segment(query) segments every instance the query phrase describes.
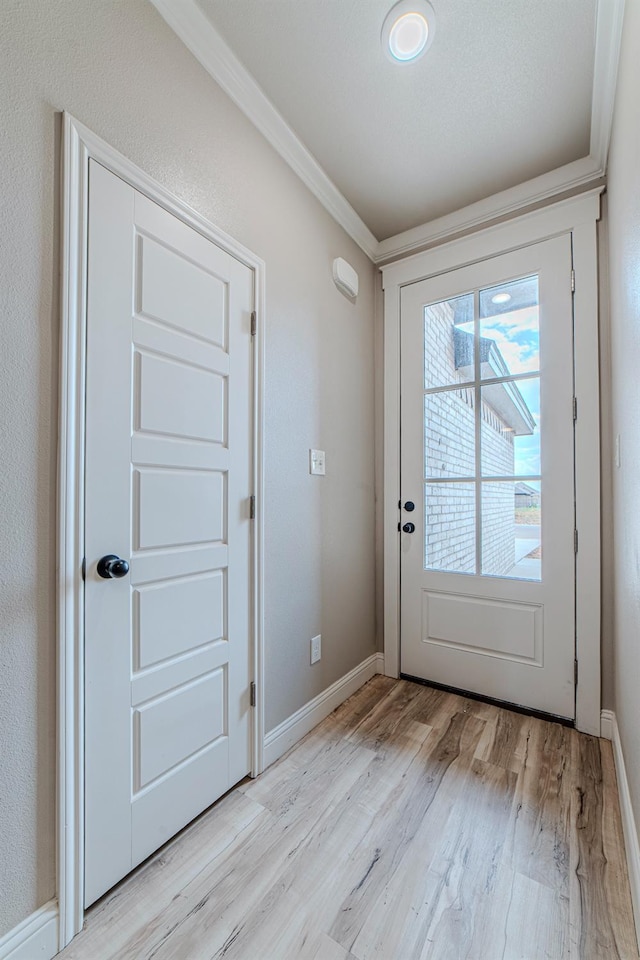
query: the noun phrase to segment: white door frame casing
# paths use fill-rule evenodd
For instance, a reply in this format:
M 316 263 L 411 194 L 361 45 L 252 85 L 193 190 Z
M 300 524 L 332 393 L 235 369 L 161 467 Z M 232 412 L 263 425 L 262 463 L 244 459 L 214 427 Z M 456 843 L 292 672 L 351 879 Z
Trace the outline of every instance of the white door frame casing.
M 601 613 L 600 608 L 600 436 L 597 242 L 596 223 L 600 217 L 600 196 L 603 186 L 585 193 L 382 267 L 384 299 L 384 419 L 383 423 L 384 497 L 384 651 L 386 676 L 397 677 L 400 672 L 400 550 L 398 530 L 400 487 L 400 293 L 403 286 L 563 234 L 571 233 L 575 276 L 574 315 L 574 372 L 578 414 L 575 426 L 576 530 L 580 533 L 576 558 L 576 655 L 579 665 L 576 689 L 576 727 L 583 732 L 600 736 Z
M 84 606 L 83 593 L 84 521 L 86 316 L 89 159 L 95 160 L 251 269 L 254 276 L 253 304 L 259 319 L 254 340 L 253 379 L 253 487 L 256 503 L 252 537 L 252 618 L 253 674 L 257 695 L 252 724 L 252 776 L 263 770 L 264 717 L 264 644 L 263 611 L 264 534 L 263 427 L 265 282 L 265 263 L 180 200 L 67 113 L 63 114 L 60 401 L 59 422 L 57 588 L 58 631 L 57 768 L 57 883 L 59 907 L 59 949 L 63 949 L 82 928 L 84 917 L 84 723 Z

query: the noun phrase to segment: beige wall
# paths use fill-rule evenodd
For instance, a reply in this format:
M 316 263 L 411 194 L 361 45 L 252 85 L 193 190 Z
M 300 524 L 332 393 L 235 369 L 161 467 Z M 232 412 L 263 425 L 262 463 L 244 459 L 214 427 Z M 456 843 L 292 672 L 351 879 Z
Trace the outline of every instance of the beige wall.
M 373 267 L 180 43 L 146 0 L 2 0 L 0 15 L 0 130 L 1 209 L 0 278 L 2 337 L 0 360 L 2 536 L 0 542 L 0 728 L 3 734 L 0 773 L 0 936 L 54 894 L 54 646 L 55 478 L 58 344 L 57 269 L 59 119 L 55 113 L 65 108 L 149 173 L 265 260 L 267 284 L 266 389 L 266 729 L 270 729 L 375 650 L 374 589 Z M 336 255 L 348 259 L 360 274 L 361 292 L 355 307 L 335 290 L 330 265 Z M 327 450 L 327 477 L 308 476 L 308 447 Z M 323 661 L 309 667 L 309 639 L 322 632 Z
M 608 187 L 608 212 L 613 436 L 619 433 L 621 440 L 621 467 L 613 470 L 614 519 L 614 702 L 636 818 L 640 823 L 640 697 L 637 692 L 640 673 L 640 257 L 640 120 L 638 106 L 640 86 L 640 1 L 627 0 L 609 166 Z

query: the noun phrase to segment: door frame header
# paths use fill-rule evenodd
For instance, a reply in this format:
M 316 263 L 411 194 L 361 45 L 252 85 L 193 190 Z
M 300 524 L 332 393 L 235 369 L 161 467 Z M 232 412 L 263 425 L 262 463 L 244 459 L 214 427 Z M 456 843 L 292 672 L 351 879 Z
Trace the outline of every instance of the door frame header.
M 253 270 L 253 307 L 259 318 L 254 339 L 253 376 L 253 488 L 256 500 L 252 542 L 252 678 L 256 685 L 257 701 L 252 720 L 252 775 L 257 775 L 263 768 L 264 717 L 264 524 L 263 504 L 265 263 L 151 177 L 65 111 L 62 122 L 61 303 L 60 376 L 57 519 L 57 888 L 59 915 L 59 950 L 63 949 L 82 928 L 84 920 L 84 593 L 83 589 L 85 452 L 84 445 L 85 403 L 88 186 L 89 162 L 91 158 Z
M 579 532 L 579 548 L 576 558 L 576 655 L 579 666 L 576 688 L 576 727 L 581 731 L 600 737 L 601 659 L 600 425 L 597 222 L 600 218 L 600 197 L 604 186 L 592 190 L 381 267 L 383 290 L 384 332 L 383 494 L 384 586 L 384 641 L 385 675 L 392 677 L 400 676 L 400 547 L 398 533 L 398 504 L 400 497 L 400 292 L 404 286 L 564 234 L 571 234 L 575 282 L 574 305 L 574 356 L 575 392 L 580 412 L 575 424 L 576 528 Z

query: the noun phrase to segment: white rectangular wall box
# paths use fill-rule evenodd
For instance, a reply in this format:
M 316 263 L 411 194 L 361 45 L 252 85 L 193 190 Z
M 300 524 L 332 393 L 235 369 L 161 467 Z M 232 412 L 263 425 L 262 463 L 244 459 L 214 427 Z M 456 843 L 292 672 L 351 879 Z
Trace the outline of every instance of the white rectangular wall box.
M 320 661 L 321 657 L 321 634 L 311 639 L 311 663 L 312 665 Z
M 311 475 L 325 475 L 326 469 L 325 452 L 321 450 L 310 449 L 309 454 L 309 470 Z
M 357 297 L 359 286 L 359 280 L 357 272 L 347 261 L 342 258 L 336 258 L 333 262 L 333 278 L 338 289 L 348 297 L 354 299 Z

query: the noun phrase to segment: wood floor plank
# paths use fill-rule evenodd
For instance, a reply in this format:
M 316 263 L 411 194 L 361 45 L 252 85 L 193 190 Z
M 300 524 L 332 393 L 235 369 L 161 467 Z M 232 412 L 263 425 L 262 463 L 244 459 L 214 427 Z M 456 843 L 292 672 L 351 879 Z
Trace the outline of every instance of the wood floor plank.
M 614 917 L 610 908 L 603 823 L 604 815 L 604 786 L 600 744 L 598 738 L 575 735 L 573 742 L 572 774 L 573 784 L 571 816 L 574 845 L 571 866 L 571 921 L 572 957 L 583 960 L 629 960 L 625 945 L 627 937 L 614 927 Z
M 376 676 L 259 778 L 242 783 L 89 912 L 85 931 L 59 956 L 66 960 L 418 960 L 638 960 L 611 746 L 560 726 L 418 684 Z
M 445 960 L 452 956 L 466 957 L 470 960 L 482 960 L 497 953 L 496 933 L 500 930 L 505 904 L 500 902 L 498 880 L 502 851 L 516 784 L 516 775 L 511 771 L 496 765 L 473 759 L 472 768 L 475 779 L 465 804 L 460 806 L 450 820 L 448 834 L 443 840 L 441 852 L 429 872 L 440 882 L 440 891 L 419 957 L 423 960 Z
M 180 897 L 183 890 L 226 850 L 244 842 L 243 835 L 257 820 L 265 824 L 268 814 L 265 808 L 235 790 L 220 800 L 217 804 L 109 893 L 88 912 L 85 928 L 60 955 L 65 960 L 78 960 L 89 957 L 98 957 L 102 960 L 120 957 L 130 940 L 143 938 L 150 918 L 164 911 L 173 900 Z M 109 930 L 108 940 L 104 934 L 105 928 Z
M 123 955 L 122 960 L 173 960 L 171 939 L 176 933 L 184 956 L 197 960 L 205 933 L 208 942 L 226 943 L 230 937 L 237 938 L 262 899 L 271 895 L 274 879 L 335 798 L 340 798 L 349 790 L 373 759 L 371 752 L 343 740 L 337 750 L 331 742 L 326 750 L 302 776 L 295 775 L 289 783 L 290 797 L 284 797 L 273 782 L 274 802 L 267 807 L 272 817 L 248 838 L 243 852 L 236 851 L 230 856 L 225 853 L 206 873 L 202 873 L 184 889 L 178 902 L 173 902 L 158 921 L 153 931 L 148 930 L 145 940 L 136 942 L 134 952 Z M 264 786 L 259 780 L 248 786 L 262 797 Z
M 399 870 L 378 899 L 351 949 L 362 960 L 394 955 L 419 958 L 437 956 L 466 956 L 461 947 L 477 946 L 479 956 L 489 957 L 494 954 L 484 949 L 487 928 L 493 933 L 492 913 L 497 914 L 500 907 L 496 900 L 496 880 L 501 858 L 501 851 L 515 788 L 516 776 L 512 771 L 472 759 L 461 776 L 446 778 L 431 812 L 436 815 L 433 823 L 426 822 Z M 436 843 L 432 856 L 428 853 L 430 844 Z
M 558 896 L 556 890 L 519 873 L 508 877 L 509 898 L 504 933 L 504 947 L 500 954 L 496 953 L 496 960 L 568 960 L 570 953 L 568 917 L 569 912 L 568 898 Z
M 324 749 L 329 741 L 338 741 L 349 735 L 370 712 L 374 706 L 379 705 L 398 682 L 382 676 L 376 676 L 357 691 L 333 712 L 320 724 L 285 754 L 279 762 L 290 761 L 297 765 L 308 765 L 318 753 Z
M 477 751 L 476 757 L 489 763 L 503 767 L 517 773 L 521 770 L 525 759 L 530 732 L 531 718 L 506 710 L 499 710 L 491 705 L 493 710 L 486 718 L 485 734 Z
M 298 960 L 357 960 L 354 955 L 347 952 L 338 944 L 325 934 L 321 934 L 316 940 L 310 942 L 314 949 L 314 953 L 300 952 Z
M 352 952 L 362 960 L 388 956 L 419 957 L 423 949 L 435 906 L 439 900 L 443 881 L 443 871 L 433 866 L 441 859 L 443 838 L 456 836 L 457 826 L 451 827 L 455 816 L 456 801 L 461 801 L 465 793 L 472 793 L 471 782 L 476 779 L 466 765 L 457 770 L 454 764 L 447 773 L 411 846 L 406 852 L 400 867 L 388 880 L 373 903 L 352 947 Z
M 602 824 L 603 849 L 605 858 L 605 878 L 604 882 L 608 903 L 608 910 L 612 919 L 612 926 L 618 945 L 620 956 L 633 958 L 637 958 L 637 947 L 634 929 L 628 920 L 633 914 L 620 810 L 618 788 L 611 741 L 599 739 L 603 789 Z
M 560 897 L 569 898 L 569 888 L 571 781 L 570 773 L 575 732 L 561 725 L 532 718 L 527 726 L 528 736 L 520 770 L 507 851 L 514 871 L 555 889 Z
M 416 763 L 416 758 L 428 740 L 432 728 L 414 721 L 389 737 L 347 793 L 334 804 L 329 804 L 323 816 L 283 864 L 279 872 L 272 872 L 272 886 L 288 894 L 293 889 L 304 904 L 313 902 L 313 921 L 328 928 L 340 909 L 341 903 L 360 878 L 362 869 L 361 860 L 368 856 L 370 823 L 383 824 L 385 808 L 396 809 L 401 786 L 407 788 L 416 775 L 409 772 Z M 264 932 L 281 922 L 275 914 L 268 892 L 253 908 L 250 924 L 239 932 L 229 956 L 241 958 L 249 954 L 255 926 Z M 298 956 L 293 947 L 290 956 Z M 300 942 L 296 950 L 303 949 Z
M 349 738 L 354 740 L 375 750 L 386 739 L 392 736 L 395 730 L 407 720 L 411 706 L 414 701 L 423 702 L 429 698 L 430 691 L 416 684 L 395 684 L 388 692 L 385 697 L 375 704 L 372 708 L 348 734 Z M 424 722 L 431 725 L 429 711 L 426 707 L 423 712 L 425 716 Z
M 329 931 L 330 936 L 350 951 L 368 917 L 372 905 L 400 865 L 406 852 L 410 848 L 448 770 L 460 758 L 469 763 L 484 728 L 483 722 L 469 715 L 456 713 L 451 718 L 447 728 L 433 747 L 427 745 L 426 756 L 419 754 L 412 766 L 416 772 L 414 781 L 402 795 L 393 799 L 393 805 L 371 824 L 365 849 L 360 878 L 340 907 L 339 915 Z
M 378 675 L 363 686 L 335 710 L 331 716 L 334 721 L 341 726 L 346 736 L 361 723 L 363 719 L 369 715 L 373 709 L 383 701 L 397 686 L 397 680 L 382 675 Z

